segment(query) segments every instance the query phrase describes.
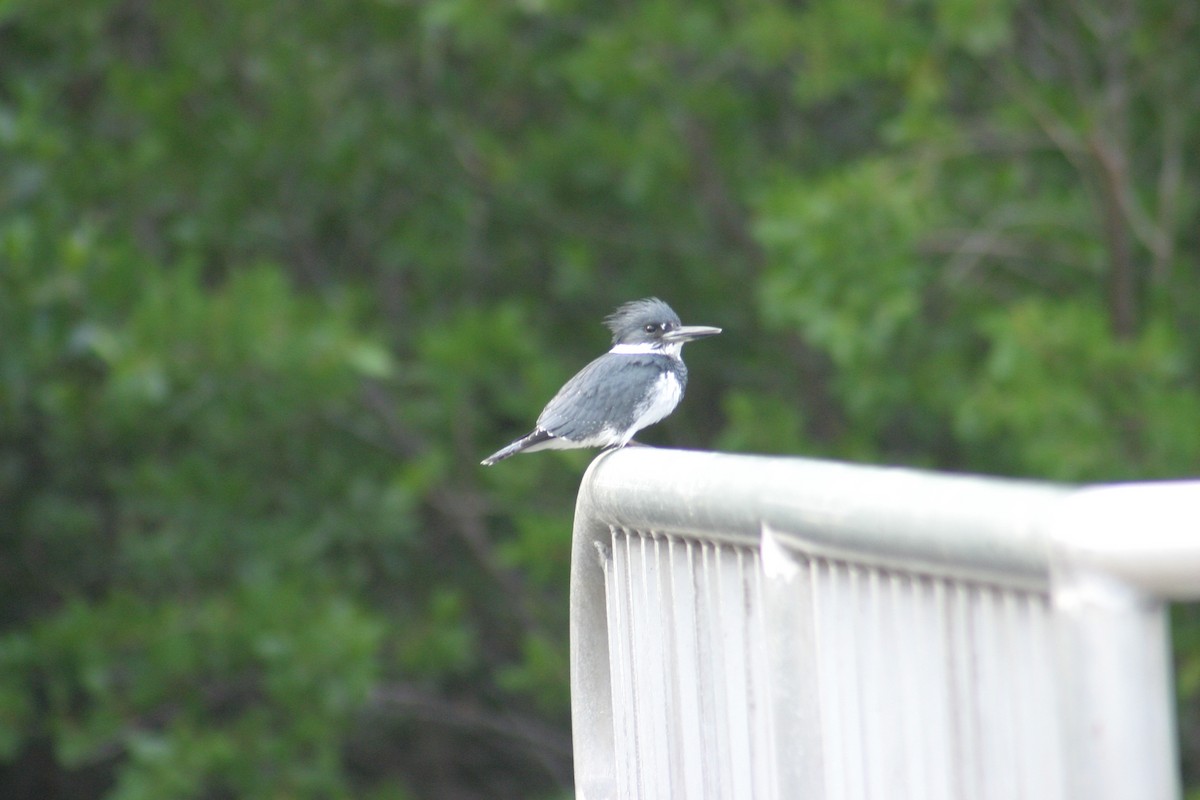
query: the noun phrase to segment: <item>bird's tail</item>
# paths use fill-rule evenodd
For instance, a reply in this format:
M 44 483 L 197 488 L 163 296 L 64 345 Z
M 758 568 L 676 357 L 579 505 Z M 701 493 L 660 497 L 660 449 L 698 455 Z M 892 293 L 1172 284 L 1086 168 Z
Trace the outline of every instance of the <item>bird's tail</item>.
M 529 434 L 515 441 L 484 459 L 481 464 L 485 466 L 491 466 L 522 451 L 555 437 L 544 430 L 538 428 Z

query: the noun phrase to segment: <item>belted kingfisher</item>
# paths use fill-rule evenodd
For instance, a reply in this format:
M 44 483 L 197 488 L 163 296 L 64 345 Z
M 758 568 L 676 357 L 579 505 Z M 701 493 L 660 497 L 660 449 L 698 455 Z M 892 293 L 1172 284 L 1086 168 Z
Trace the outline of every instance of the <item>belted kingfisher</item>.
M 663 419 L 674 410 L 684 395 L 688 373 L 680 353 L 685 342 L 722 333 L 720 327 L 682 326 L 678 315 L 664 302 L 654 297 L 625 303 L 603 321 L 613 334 L 613 347 L 573 376 L 544 407 L 533 430 L 480 462 L 487 467 L 522 451 L 599 447 L 606 448 L 624 447 L 638 431 Z

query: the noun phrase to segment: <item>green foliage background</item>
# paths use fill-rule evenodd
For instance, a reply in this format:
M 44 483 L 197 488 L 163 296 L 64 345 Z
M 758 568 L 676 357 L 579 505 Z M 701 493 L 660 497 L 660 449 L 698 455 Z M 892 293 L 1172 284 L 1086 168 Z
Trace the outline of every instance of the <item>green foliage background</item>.
M 679 412 L 645 438 L 661 444 L 808 455 L 1074 481 L 1162 478 L 1200 473 L 1200 35 L 1196 3 L 1114 0 L 1053 4 L 1003 0 L 648 2 L 434 0 L 346 3 L 0 0 L 0 796 L 18 798 L 519 798 L 570 794 L 565 592 L 573 493 L 589 453 L 542 454 L 481 470 L 478 459 L 521 432 L 563 379 L 608 344 L 597 321 L 620 301 L 657 293 L 691 322 L 724 326 L 725 336 L 689 350 L 693 391 Z M 1200 614 L 1184 607 L 1176 621 L 1185 769 L 1192 786 L 1200 782 Z

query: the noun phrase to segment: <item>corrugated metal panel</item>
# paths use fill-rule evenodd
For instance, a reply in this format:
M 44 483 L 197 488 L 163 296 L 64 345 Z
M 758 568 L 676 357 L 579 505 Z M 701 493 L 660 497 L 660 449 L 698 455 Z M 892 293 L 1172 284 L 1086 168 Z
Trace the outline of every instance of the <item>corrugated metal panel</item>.
M 854 800 L 1059 798 L 1062 788 L 1048 600 L 1044 594 L 897 573 L 825 559 L 802 559 L 777 601 L 810 618 L 812 638 L 795 638 L 788 629 L 773 629 L 757 549 L 613 527 L 610 555 L 605 568 L 614 723 L 619 742 L 616 768 L 623 797 L 762 798 L 784 796 L 800 775 L 776 785 L 775 759 L 790 760 L 798 746 L 819 752 L 824 798 Z M 814 726 L 791 735 L 782 749 L 775 746 L 776 717 L 806 705 L 817 708 Z M 810 699 L 776 705 L 771 686 L 796 683 L 795 668 L 809 672 Z M 789 671 L 772 676 L 772 661 Z
M 1052 701 L 1054 677 L 1047 597 L 1036 593 L 891 572 L 821 558 L 806 563 L 806 591 L 792 601 L 809 606 L 814 617 L 815 645 L 807 654 L 816 673 L 826 797 L 835 798 L 1057 798 L 1062 796 L 1057 715 Z
M 618 748 L 616 770 L 625 797 L 679 797 L 748 798 L 769 796 L 771 721 L 766 636 L 758 554 L 752 549 L 614 528 L 606 572 L 614 725 L 619 740 L 633 745 Z

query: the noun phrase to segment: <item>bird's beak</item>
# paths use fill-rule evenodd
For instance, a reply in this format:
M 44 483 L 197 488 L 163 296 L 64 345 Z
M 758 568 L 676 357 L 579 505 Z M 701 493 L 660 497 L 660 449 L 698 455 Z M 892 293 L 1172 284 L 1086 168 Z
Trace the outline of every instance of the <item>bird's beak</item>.
M 670 343 L 681 342 L 686 342 L 719 334 L 723 331 L 721 328 L 706 326 L 682 326 L 664 334 L 662 339 Z

